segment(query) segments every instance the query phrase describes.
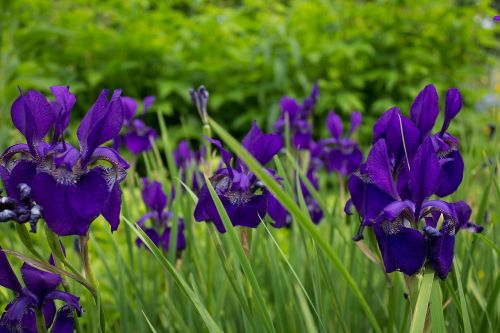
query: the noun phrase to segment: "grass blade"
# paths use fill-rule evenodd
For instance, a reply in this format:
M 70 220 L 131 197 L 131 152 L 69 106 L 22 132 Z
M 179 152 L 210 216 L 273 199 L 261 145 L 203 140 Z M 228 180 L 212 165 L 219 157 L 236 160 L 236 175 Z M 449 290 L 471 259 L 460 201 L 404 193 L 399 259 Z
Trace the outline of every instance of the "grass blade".
M 423 279 L 420 286 L 417 300 L 415 308 L 414 314 L 410 328 L 410 333 L 422 333 L 424 329 L 426 318 L 428 306 L 431 294 L 432 287 L 434 278 L 434 271 L 431 269 L 427 269 L 424 274 Z
M 210 123 L 212 127 L 219 136 L 238 156 L 248 167 L 264 184 L 267 188 L 295 218 L 304 228 L 304 229 L 314 240 L 325 253 L 332 263 L 340 272 L 362 307 L 375 332 L 382 332 L 382 331 L 375 316 L 355 281 L 333 249 L 319 232 L 317 228 L 310 220 L 309 216 L 298 207 L 293 198 L 282 191 L 281 187 L 275 180 L 252 155 L 247 152 L 229 133 L 214 121 L 210 118 Z

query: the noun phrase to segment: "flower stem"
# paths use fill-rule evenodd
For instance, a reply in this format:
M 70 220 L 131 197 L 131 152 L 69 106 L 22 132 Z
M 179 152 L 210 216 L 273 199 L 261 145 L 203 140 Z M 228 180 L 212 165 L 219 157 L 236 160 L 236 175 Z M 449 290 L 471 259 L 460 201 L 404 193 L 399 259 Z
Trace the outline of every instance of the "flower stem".
M 45 319 L 43 313 L 39 308 L 35 309 L 36 321 L 37 331 L 40 333 L 46 333 L 49 331 L 47 331 Z
M 91 284 L 95 291 L 95 297 L 94 297 L 97 307 L 97 315 L 99 319 L 99 324 L 100 332 L 103 333 L 105 332 L 105 323 L 103 310 L 101 305 L 101 301 L 100 294 L 98 288 L 98 283 L 95 277 L 91 266 L 88 245 L 89 238 L 88 234 L 80 237 L 81 251 L 82 262 L 83 262 L 85 273 L 87 280 Z

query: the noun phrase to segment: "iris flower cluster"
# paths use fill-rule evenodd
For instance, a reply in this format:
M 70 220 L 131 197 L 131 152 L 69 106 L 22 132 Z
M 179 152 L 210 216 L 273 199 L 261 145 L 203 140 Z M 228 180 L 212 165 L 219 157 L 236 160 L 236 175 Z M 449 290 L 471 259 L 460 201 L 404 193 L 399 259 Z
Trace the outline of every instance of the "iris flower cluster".
M 233 225 L 237 225 L 252 228 L 256 228 L 267 213 L 275 222 L 274 226 L 278 227 L 286 225 L 286 210 L 240 159 L 236 159 L 233 167 L 232 163 L 233 157 L 230 152 L 224 149 L 221 143 L 217 140 L 206 138 L 213 145 L 219 149 L 223 163 L 210 179 L 216 193 L 221 200 Z M 259 161 L 262 165 L 266 165 L 281 150 L 283 145 L 281 137 L 277 134 L 264 134 L 254 121 L 252 127 L 242 141 L 243 147 Z M 199 200 L 194 212 L 196 221 L 212 221 L 219 232 L 224 233 L 226 230 L 210 194 L 206 183 L 199 192 Z M 266 168 L 271 175 L 277 174 L 274 170 Z
M 427 264 L 432 266 L 440 278 L 444 279 L 451 270 L 454 254 L 455 234 L 464 228 L 476 232 L 483 230 L 470 221 L 471 209 L 464 201 L 449 202 L 431 197 L 444 197 L 456 191 L 462 181 L 464 165 L 459 149 L 459 140 L 447 132 L 452 119 L 461 111 L 462 103 L 460 92 L 456 89 L 448 89 L 446 96 L 443 124 L 439 132 L 433 134 L 432 131 L 440 110 L 438 95 L 434 86 L 428 85 L 418 94 L 411 107 L 410 118 L 405 117 L 398 108 L 391 108 L 382 115 L 373 128 L 373 144 L 366 161 L 350 178 L 348 186 L 351 196 L 348 207 L 353 204 L 362 219 L 360 232 L 354 239 L 361 240 L 363 227 L 373 228 L 387 273 L 398 270 L 408 275 L 416 274 Z
M 3 250 L 0 247 L 0 285 L 13 291 L 16 296 L 7 306 L 0 319 L 0 333 L 9 333 L 13 332 L 34 333 L 38 332 L 37 327 L 36 312 L 40 313 L 47 328 L 53 333 L 69 333 L 74 331 L 74 315 L 81 315 L 81 309 L 78 297 L 74 295 L 58 289 L 61 284 L 62 280 L 60 275 L 43 271 L 24 263 L 21 269 L 21 275 L 24 283 L 24 287 L 18 279 L 11 266 Z M 57 309 L 55 301 L 59 301 L 65 304 Z
M 146 125 L 142 119 L 141 120 L 137 114 L 138 104 L 133 98 L 126 96 L 121 98 L 124 110 L 123 125 L 124 129 L 124 133 L 115 137 L 113 143 L 113 147 L 115 150 L 119 150 L 120 146 L 123 146 L 134 155 L 139 155 L 140 153 L 148 151 L 152 149 L 152 142 L 157 139 L 157 134 L 154 129 Z M 154 102 L 155 98 L 154 96 L 146 96 L 143 101 L 142 116 L 149 110 Z
M 41 214 L 50 229 L 60 236 L 71 235 L 86 235 L 92 221 L 102 213 L 114 231 L 118 228 L 122 193 L 119 184 L 124 180 L 128 163 L 113 149 L 102 145 L 117 136 L 123 124 L 124 110 L 120 90 L 116 90 L 108 101 L 108 90 L 103 90 L 80 124 L 76 133 L 79 143 L 78 149 L 65 141 L 65 132 L 69 124 L 71 111 L 76 101 L 75 96 L 65 86 L 55 86 L 50 88 L 55 100 L 50 104 L 42 93 L 34 90 L 20 91 L 20 95 L 14 102 L 11 109 L 12 124 L 26 137 L 26 143 L 16 144 L 6 149 L 0 157 L 0 170 L 8 196 L 22 202 L 22 194 L 19 189 L 25 184 L 30 188 L 30 196 L 41 208 Z M 53 134 L 50 143 L 44 140 L 51 130 Z
M 170 241 L 172 229 L 168 222 L 174 217 L 170 210 L 174 197 L 174 192 L 172 191 L 170 203 L 169 205 L 168 202 L 167 197 L 164 192 L 161 184 L 157 181 L 150 182 L 148 179 L 144 178 L 143 183 L 142 197 L 144 202 L 148 209 L 148 211 L 137 223 L 144 231 L 156 246 L 161 246 L 165 251 L 169 250 Z M 185 226 L 182 220 L 179 217 L 178 224 L 176 246 L 177 251 L 181 251 L 186 248 L 186 240 L 184 232 Z M 136 241 L 137 246 L 141 246 L 142 242 L 139 238 Z M 146 226 L 147 221 L 150 221 L 151 225 L 150 226 Z

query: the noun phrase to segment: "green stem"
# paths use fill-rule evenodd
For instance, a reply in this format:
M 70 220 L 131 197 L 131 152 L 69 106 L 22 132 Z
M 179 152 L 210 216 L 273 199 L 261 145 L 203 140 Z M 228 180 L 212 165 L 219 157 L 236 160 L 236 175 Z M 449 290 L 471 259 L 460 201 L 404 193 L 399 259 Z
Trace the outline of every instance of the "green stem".
M 88 234 L 80 237 L 81 253 L 82 261 L 84 266 L 85 274 L 87 279 L 95 290 L 95 297 L 94 297 L 97 307 L 97 317 L 99 321 L 100 332 L 103 333 L 105 332 L 105 325 L 103 309 L 102 310 L 100 294 L 98 288 L 98 283 L 95 277 L 91 266 L 88 245 L 89 238 Z
M 36 322 L 37 330 L 39 333 L 46 333 L 49 331 L 47 331 L 45 319 L 41 310 L 39 309 L 35 309 L 36 318 Z

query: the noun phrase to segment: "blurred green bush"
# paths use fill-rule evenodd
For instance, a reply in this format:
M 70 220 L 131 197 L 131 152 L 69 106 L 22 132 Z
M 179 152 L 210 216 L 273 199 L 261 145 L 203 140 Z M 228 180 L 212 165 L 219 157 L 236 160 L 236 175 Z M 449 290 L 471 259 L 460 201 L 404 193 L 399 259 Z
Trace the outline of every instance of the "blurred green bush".
M 331 107 L 346 115 L 353 110 L 360 110 L 369 118 L 396 104 L 406 108 L 420 88 L 431 81 L 441 89 L 458 85 L 464 93 L 466 103 L 472 106 L 478 93 L 488 82 L 488 73 L 493 66 L 498 26 L 494 27 L 491 18 L 494 14 L 489 1 L 439 1 L 431 0 L 409 1 L 399 0 L 361 1 L 294 0 L 284 1 L 165 1 L 143 0 L 119 1 L 76 0 L 70 1 L 18 0 L 2 2 L 0 13 L 1 35 L 0 90 L 1 124 L 8 117 L 11 103 L 18 93 L 17 86 L 47 90 L 49 85 L 70 84 L 79 99 L 78 112 L 82 112 L 92 104 L 100 89 L 121 87 L 126 95 L 141 97 L 152 94 L 158 97 L 157 105 L 172 123 L 196 124 L 197 120 L 187 92 L 189 87 L 204 84 L 211 92 L 210 113 L 235 132 L 246 131 L 250 119 L 255 118 L 271 126 L 279 111 L 279 98 L 285 94 L 301 97 L 307 93 L 315 80 L 320 79 L 321 96 L 318 111 L 324 115 Z M 197 135 L 200 129 L 196 126 L 185 126 L 184 135 Z

